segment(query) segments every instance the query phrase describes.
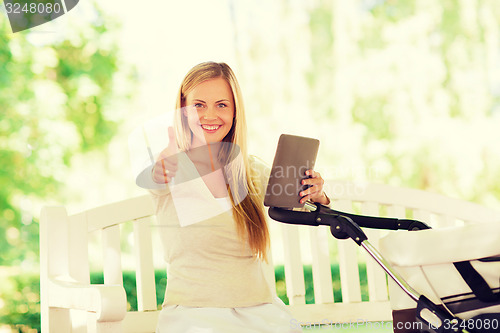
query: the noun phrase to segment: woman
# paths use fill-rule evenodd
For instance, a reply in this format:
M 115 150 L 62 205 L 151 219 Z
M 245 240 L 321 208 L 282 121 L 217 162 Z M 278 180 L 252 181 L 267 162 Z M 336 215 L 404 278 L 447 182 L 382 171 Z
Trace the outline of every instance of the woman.
M 155 183 L 168 185 L 162 190 L 151 190 L 157 206 L 157 215 L 168 268 L 168 279 L 165 299 L 156 332 L 294 332 L 291 323 L 292 318 L 284 305 L 274 294 L 274 285 L 266 280 L 265 266 L 269 242 L 269 236 L 263 204 L 263 196 L 269 170 L 255 158 L 247 156 L 245 115 L 239 85 L 230 67 L 224 63 L 207 62 L 195 66 L 186 76 L 181 85 L 177 100 L 176 129 L 169 128 L 169 145 L 158 157 L 151 174 Z M 304 184 L 312 185 L 301 193 L 301 201 L 310 200 L 328 205 L 329 201 L 323 191 L 323 180 L 318 172 L 308 170 L 309 179 L 304 180 Z

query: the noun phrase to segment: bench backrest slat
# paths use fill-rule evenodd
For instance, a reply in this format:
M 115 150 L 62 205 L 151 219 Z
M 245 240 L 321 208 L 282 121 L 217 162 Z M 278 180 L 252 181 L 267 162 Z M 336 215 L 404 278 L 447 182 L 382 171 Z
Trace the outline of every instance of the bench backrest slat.
M 81 283 L 90 283 L 90 273 L 88 251 L 88 246 L 89 236 L 87 230 L 87 222 L 85 214 L 79 214 L 68 219 L 68 229 L 69 249 L 68 253 L 69 257 L 69 274 L 72 278 Z
M 133 221 L 134 244 L 134 248 L 136 263 L 136 275 L 137 295 L 138 311 L 149 311 L 157 309 L 156 291 L 153 258 L 152 240 L 151 233 L 151 217 L 146 217 Z
M 283 238 L 284 261 L 286 288 L 290 304 L 305 304 L 305 285 L 301 251 L 299 235 L 299 230 L 300 226 L 284 224 L 281 226 Z
M 366 266 L 368 289 L 369 297 L 370 301 L 388 301 L 387 279 L 385 274 L 376 261 L 371 258 L 368 253 L 364 252 Z M 361 210 L 362 214 L 372 216 L 380 216 L 380 205 L 374 202 L 361 202 Z M 380 231 L 376 230 L 364 229 L 365 232 L 372 245 L 378 248 L 380 236 Z
M 338 258 L 340 274 L 342 296 L 342 300 L 344 303 L 361 302 L 361 294 L 358 263 L 357 258 L 357 252 L 358 246 L 351 240 L 338 240 L 338 252 L 339 250 Z M 339 200 L 335 202 L 334 206 L 336 210 L 348 212 L 352 211 L 352 202 L 349 200 Z
M 316 228 L 308 228 L 310 245 L 311 245 L 312 266 L 313 282 L 314 288 L 315 304 L 333 303 L 334 299 L 332 279 L 330 264 L 330 257 L 328 241 L 328 237 L 331 237 L 329 228 L 325 226 L 323 226 Z
M 120 231 L 120 225 L 113 225 L 102 230 L 103 258 L 103 266 L 104 284 L 118 284 L 123 285 L 123 276 L 121 260 Z

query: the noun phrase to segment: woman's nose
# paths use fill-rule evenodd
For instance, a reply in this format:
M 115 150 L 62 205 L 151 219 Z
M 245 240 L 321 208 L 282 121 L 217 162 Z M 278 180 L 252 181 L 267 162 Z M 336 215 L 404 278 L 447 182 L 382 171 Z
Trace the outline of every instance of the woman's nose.
M 209 106 L 206 110 L 206 111 L 203 116 L 204 119 L 208 120 L 212 120 L 217 119 L 217 113 L 215 109 L 216 108 L 210 107 Z

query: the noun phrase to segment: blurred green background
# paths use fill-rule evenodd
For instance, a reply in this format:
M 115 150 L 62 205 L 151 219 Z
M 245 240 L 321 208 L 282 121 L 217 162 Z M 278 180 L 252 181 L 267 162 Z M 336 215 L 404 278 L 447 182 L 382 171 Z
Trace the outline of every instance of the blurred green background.
M 321 140 L 317 168 L 325 178 L 347 179 L 359 182 L 376 182 L 422 189 L 472 201 L 494 208 L 500 208 L 500 12 L 497 0 L 402 0 L 398 1 L 368 0 L 255 1 L 243 0 L 150 2 L 139 6 L 114 0 L 98 3 L 90 0 L 81 2 L 74 10 L 52 22 L 20 33 L 12 34 L 3 6 L 0 12 L 0 162 L 0 332 L 25 331 L 39 327 L 38 262 L 38 222 L 41 205 L 64 204 L 70 213 L 143 193 L 135 184 L 129 168 L 127 137 L 138 123 L 172 110 L 180 81 L 189 68 L 202 61 L 225 61 L 234 69 L 242 87 L 248 119 L 249 151 L 271 163 L 279 134 L 288 133 L 315 137 Z

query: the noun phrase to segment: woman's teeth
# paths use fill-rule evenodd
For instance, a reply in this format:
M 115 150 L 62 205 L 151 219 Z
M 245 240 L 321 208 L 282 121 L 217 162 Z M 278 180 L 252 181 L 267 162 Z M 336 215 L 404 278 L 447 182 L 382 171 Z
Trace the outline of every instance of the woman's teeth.
M 221 126 L 219 125 L 201 125 L 202 128 L 206 130 L 213 131 L 211 130 L 216 130 Z

